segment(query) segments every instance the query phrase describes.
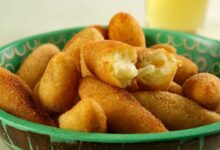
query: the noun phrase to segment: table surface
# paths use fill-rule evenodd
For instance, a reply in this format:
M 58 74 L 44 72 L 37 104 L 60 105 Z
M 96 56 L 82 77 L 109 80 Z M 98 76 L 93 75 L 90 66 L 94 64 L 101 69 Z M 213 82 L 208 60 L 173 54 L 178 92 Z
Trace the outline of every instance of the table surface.
M 5 144 L 5 142 L 4 144 L 2 140 L 0 140 L 0 149 L 3 150 L 9 150 L 9 149 Z

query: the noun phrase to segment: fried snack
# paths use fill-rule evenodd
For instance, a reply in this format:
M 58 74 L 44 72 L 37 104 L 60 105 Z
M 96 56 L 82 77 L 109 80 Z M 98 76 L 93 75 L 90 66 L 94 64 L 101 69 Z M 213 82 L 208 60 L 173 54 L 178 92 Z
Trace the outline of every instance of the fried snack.
M 46 112 L 47 112 L 47 111 L 43 105 L 42 104 L 40 100 L 39 93 L 39 91 L 40 81 L 38 82 L 37 83 L 34 88 L 33 93 L 33 98 L 35 102 L 36 105 Z M 54 120 L 53 117 L 52 119 Z
M 89 43 L 82 48 L 82 56 L 89 71 L 103 81 L 104 81 L 110 84 L 121 88 L 125 88 L 129 85 L 130 85 L 133 79 L 137 74 L 137 70 L 135 66 L 135 64 L 137 60 L 137 53 L 135 48 L 127 44 L 118 41 L 106 40 L 105 41 L 101 41 L 97 42 Z
M 146 92 L 138 92 L 134 93 L 134 95 L 140 103 L 154 115 L 162 121 L 166 127 L 170 130 L 176 130 L 192 128 L 202 126 L 202 125 L 206 125 L 220 121 L 220 115 L 214 112 L 208 110 L 202 107 L 196 103 L 182 96 L 164 91 L 150 91 Z
M 77 68 L 79 72 L 81 71 L 80 66 L 80 50 L 86 43 L 96 41 L 100 41 L 104 40 L 104 38 L 100 32 L 96 29 L 93 27 L 89 27 L 82 30 L 78 33 L 73 36 L 67 43 L 64 48 L 65 53 L 66 52 L 69 52 L 73 59 L 76 64 Z
M 41 81 L 37 82 L 34 88 L 33 93 L 33 97 L 35 101 L 36 104 L 39 105 L 40 105 L 39 96 L 39 90 L 40 82 Z
M 39 92 L 39 99 L 43 107 L 50 113 L 62 113 L 66 111 L 72 107 L 76 102 L 74 97 L 77 97 L 78 84 L 79 80 L 79 76 L 80 76 L 74 63 L 72 59 L 73 59 L 68 53 L 64 52 L 60 52 L 60 53 L 54 56 L 48 64 L 48 65 L 40 81 Z
M 134 17 L 126 13 L 121 12 L 119 13 L 118 13 L 114 16 L 112 18 L 109 24 L 108 33 L 109 39 L 112 40 L 120 41 L 134 46 L 146 47 L 145 35 L 142 29 Z
M 84 59 L 83 52 L 83 48 L 80 52 L 80 61 L 81 75 L 83 77 L 90 76 L 94 76 L 89 69 L 88 69 Z
M 137 82 L 140 89 L 155 90 L 167 90 L 169 87 L 171 81 L 172 81 L 178 67 L 179 63 L 174 54 L 170 53 L 163 49 L 149 50 L 149 49 L 142 52 L 142 55 L 139 55 L 138 62 L 136 65 L 138 69 Z
M 220 82 L 219 78 L 212 74 L 208 73 L 199 73 L 187 79 L 183 85 L 183 89 L 184 95 L 198 103 L 202 106 L 206 108 L 211 110 L 215 110 L 218 106 L 220 103 Z
M 138 63 L 142 57 L 142 55 L 145 55 L 143 54 L 147 52 L 145 51 L 153 51 L 154 49 L 143 47 L 135 47 L 135 48 L 137 52 L 138 58 Z
M 35 49 L 24 61 L 21 65 L 17 72 L 17 75 L 24 81 L 25 81 L 28 86 L 32 89 L 34 88 L 35 84 L 39 81 L 45 70 L 48 63 L 53 56 L 59 52 L 59 48 L 57 46 L 47 43 L 49 44 L 44 44 Z
M 13 74 L 5 69 L 1 67 L 0 68 L 0 108 L 7 112 L 26 120 L 46 125 L 54 126 L 54 122 L 53 121 L 46 112 L 44 112 L 37 107 L 37 104 L 36 106 L 32 97 L 32 93 L 29 87 L 17 76 Z
M 89 26 L 96 29 L 101 33 L 104 38 L 104 39 L 108 39 L 108 30 L 100 25 L 92 25 L 94 26 Z
M 220 114 L 220 107 L 219 105 L 215 111 L 216 113 Z
M 185 80 L 194 75 L 198 73 L 198 67 L 194 62 L 189 59 L 185 57 L 180 55 L 176 55 L 177 59 L 181 61 L 182 63 L 182 65 L 178 68 L 176 73 L 174 77 L 174 81 L 179 84 L 182 85 L 185 81 Z
M 159 132 L 163 132 L 168 130 L 164 126 L 161 121 L 156 118 L 148 111 L 141 106 L 138 102 L 131 94 L 124 90 L 112 86 L 99 80 L 92 77 L 86 77 L 81 80 L 79 90 L 79 94 L 82 99 L 89 98 L 95 99 L 103 109 L 107 117 L 108 126 L 109 132 L 120 133 L 138 133 Z
M 176 48 L 169 44 L 157 44 L 153 45 L 149 48 L 156 49 L 163 49 L 167 50 L 167 51 L 172 53 L 175 54 L 176 54 Z
M 169 88 L 168 89 L 169 92 L 174 93 L 181 95 L 183 95 L 183 90 L 182 86 L 181 86 L 175 82 L 173 80 L 170 84 Z
M 107 130 L 107 119 L 103 109 L 101 107 L 95 100 L 87 98 L 88 99 L 83 99 L 78 102 L 74 107 L 63 114 L 59 117 L 59 127 L 65 129 L 73 130 L 77 131 L 90 132 L 106 132 Z

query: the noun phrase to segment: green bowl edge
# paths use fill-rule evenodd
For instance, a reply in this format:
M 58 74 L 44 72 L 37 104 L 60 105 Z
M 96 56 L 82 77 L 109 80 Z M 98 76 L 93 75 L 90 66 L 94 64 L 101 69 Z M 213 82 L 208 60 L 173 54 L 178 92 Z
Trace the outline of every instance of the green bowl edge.
M 0 46 L 0 53 L 2 49 L 9 48 L 16 44 L 24 42 L 24 41 L 38 37 L 45 36 L 47 36 L 55 34 L 62 32 L 66 32 L 76 30 L 74 31 L 79 31 L 86 27 L 87 26 L 79 26 L 77 27 L 69 28 L 58 30 L 48 32 L 34 35 L 30 36 L 28 36 L 24 38 L 14 41 L 2 46 Z M 148 30 L 149 31 L 165 33 L 170 33 L 174 35 L 184 36 L 188 38 L 190 37 L 191 38 L 199 38 L 201 40 L 214 43 L 216 44 L 220 44 L 220 41 L 213 39 L 212 39 L 202 36 L 194 34 L 187 33 L 174 31 L 170 30 L 161 29 L 153 28 L 143 28 L 144 31 L 147 36 L 147 34 Z M 106 25 L 102 26 L 106 28 Z
M 200 38 L 198 39 L 202 40 L 209 42 L 213 42 L 212 43 L 214 42 L 216 44 L 220 44 L 220 41 L 215 39 L 208 38 L 201 35 L 190 33 L 183 32 L 171 30 L 164 29 L 154 28 L 143 28 L 143 29 L 145 33 L 149 31 L 158 32 L 167 33 L 171 33 L 173 35 L 178 35 L 183 36 L 189 38 L 189 37 L 194 39 L 196 38 Z
M 151 142 L 181 140 L 187 140 L 195 138 L 197 138 L 213 134 L 220 132 L 220 123 L 216 123 L 209 125 L 190 129 L 174 131 L 159 133 L 151 133 L 129 134 L 120 134 L 94 133 L 90 133 L 71 131 L 43 125 L 24 120 L 10 114 L 1 110 L 0 111 L 0 118 L 2 121 L 2 123 L 16 128 L 17 129 L 36 133 L 49 135 L 52 141 L 57 142 L 65 142 L 82 141 L 89 142 L 112 143 L 130 143 Z
M 21 119 L 6 112 L 0 109 L 0 120 L 2 120 L 2 124 L 6 124 L 21 130 L 34 132 L 40 134 L 45 134 L 50 136 L 52 141 L 61 142 L 83 141 L 88 142 L 112 143 L 128 143 L 151 142 L 166 141 L 181 140 L 185 140 L 202 137 L 220 132 L 220 123 L 216 123 L 209 125 L 204 126 L 190 129 L 174 131 L 167 132 L 161 133 L 153 133 L 131 134 L 124 134 L 90 133 L 78 132 L 74 131 L 70 131 L 53 127 L 46 126 Z M 55 34 L 62 32 L 66 32 L 74 30 L 79 31 L 85 27 L 76 27 L 60 30 L 44 33 L 32 36 L 27 37 L 20 40 L 15 41 L 5 45 L 5 46 L 0 47 L 0 54 L 1 50 L 6 48 L 8 49 L 19 43 L 21 43 L 27 40 L 43 36 L 47 36 Z M 145 34 L 149 31 L 165 33 L 172 33 L 170 34 L 194 38 L 198 38 L 205 41 L 209 42 L 213 42 L 220 45 L 220 41 L 215 40 L 200 36 L 191 34 L 172 31 L 168 30 L 154 29 L 144 29 Z
M 28 36 L 18 40 L 16 40 L 5 45 L 1 46 L 0 47 L 0 53 L 1 51 L 1 50 L 7 48 L 7 49 L 19 43 L 21 43 L 28 40 L 35 38 L 38 38 L 43 36 L 44 37 L 56 34 L 61 32 L 65 32 L 72 31 L 72 30 L 79 31 L 86 27 L 87 26 L 80 26 L 78 27 L 70 28 L 58 30 L 53 31 L 39 34 Z

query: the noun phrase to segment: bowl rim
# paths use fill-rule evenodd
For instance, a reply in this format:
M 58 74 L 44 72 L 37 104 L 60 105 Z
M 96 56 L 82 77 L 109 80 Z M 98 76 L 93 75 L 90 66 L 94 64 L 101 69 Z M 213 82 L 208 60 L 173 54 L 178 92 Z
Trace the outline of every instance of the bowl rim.
M 213 134 L 220 132 L 220 122 L 208 125 L 195 128 L 165 132 L 157 133 L 138 133 L 134 134 L 102 133 L 90 133 L 74 131 L 62 129 L 55 127 L 47 126 L 39 124 L 25 120 L 22 119 L 12 115 L 2 110 L 0 110 L 0 120 L 2 121 L 3 127 L 5 123 L 6 124 L 20 130 L 37 133 L 40 134 L 49 135 L 51 139 L 51 141 L 56 142 L 60 142 L 64 141 L 66 142 L 81 141 L 88 142 L 111 143 L 132 143 L 149 142 L 168 141 L 183 140 L 197 138 Z
M 167 132 L 157 133 L 148 133 L 126 134 L 122 134 L 100 133 L 89 133 L 73 131 L 56 128 L 39 124 L 24 120 L 8 113 L 0 109 L 0 119 L 3 125 L 7 124 L 13 127 L 21 130 L 28 131 L 40 134 L 49 135 L 52 141 L 60 142 L 65 141 L 65 142 L 82 141 L 89 142 L 112 143 L 128 143 L 151 142 L 166 141 L 183 140 L 190 139 L 217 133 L 220 132 L 220 122 L 208 125 L 195 128 Z M 31 36 L 15 41 L 0 47 L 0 55 L 4 49 L 9 50 L 13 46 L 20 43 L 29 40 L 39 37 L 51 35 L 63 32 L 78 31 L 86 27 L 81 25 L 81 27 L 77 27 L 65 29 L 58 30 Z M 204 37 L 187 33 L 178 32 L 174 31 L 157 29 L 144 29 L 144 32 L 152 31 L 164 33 L 171 33 L 175 35 L 193 38 L 198 38 L 205 41 L 209 42 L 213 42 L 220 45 L 220 41 L 214 40 Z
M 36 34 L 24 37 L 25 38 L 18 39 L 14 41 L 7 43 L 2 46 L 0 46 L 0 51 L 6 48 L 12 47 L 13 45 L 24 42 L 24 41 L 32 39 L 38 37 L 51 35 L 63 32 L 74 31 L 79 31 L 89 26 L 75 26 L 77 27 L 66 28 L 57 30 L 53 30 L 51 31 L 38 34 Z M 189 33 L 182 32 L 178 31 L 169 30 L 165 29 L 151 28 L 142 28 L 144 32 L 145 33 L 149 31 L 164 33 L 170 33 L 174 35 L 184 36 L 188 38 L 190 38 L 189 37 L 194 39 L 195 38 L 199 38 L 201 40 L 218 44 L 220 44 L 220 41 L 215 39 L 208 38 L 200 35 Z M 104 25 L 102 26 L 105 28 L 108 26 Z

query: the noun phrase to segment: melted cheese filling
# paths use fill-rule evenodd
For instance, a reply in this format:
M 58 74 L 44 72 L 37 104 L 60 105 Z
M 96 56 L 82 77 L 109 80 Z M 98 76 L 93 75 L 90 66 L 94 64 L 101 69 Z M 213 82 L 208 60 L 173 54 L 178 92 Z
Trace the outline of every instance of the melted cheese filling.
M 145 61 L 140 65 L 144 67 L 142 67 L 139 69 L 138 70 L 138 78 L 151 78 L 151 75 L 154 79 L 157 76 L 161 75 L 164 76 L 169 75 L 169 74 L 172 69 L 173 65 L 173 60 L 169 60 L 168 56 L 166 54 L 157 52 L 150 56 L 147 61 Z
M 113 59 L 112 66 L 114 71 L 114 75 L 119 79 L 123 86 L 124 87 L 125 87 L 131 84 L 132 80 L 137 76 L 138 72 L 138 71 L 135 66 L 134 63 L 133 63 L 127 58 L 125 57 L 124 59 L 119 53 L 115 53 L 113 57 Z

